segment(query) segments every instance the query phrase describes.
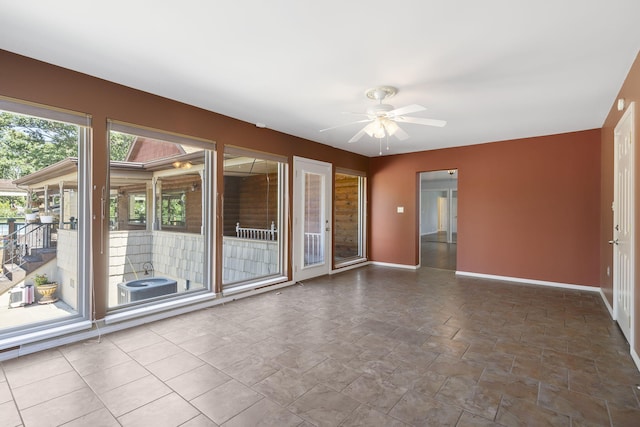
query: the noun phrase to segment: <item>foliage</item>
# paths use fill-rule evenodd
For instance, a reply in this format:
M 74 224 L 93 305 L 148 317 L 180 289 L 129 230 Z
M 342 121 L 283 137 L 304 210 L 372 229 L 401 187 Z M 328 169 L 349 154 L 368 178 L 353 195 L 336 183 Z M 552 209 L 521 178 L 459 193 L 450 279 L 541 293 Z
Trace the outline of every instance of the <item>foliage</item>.
M 19 212 L 19 207 L 24 207 L 25 201 L 24 197 L 14 196 L 0 196 L 0 218 L 14 218 L 22 216 Z
M 34 278 L 34 282 L 36 286 L 40 286 L 43 285 L 50 283 L 46 274 L 37 274 Z
M 0 112 L 0 178 L 13 180 L 29 174 L 69 157 L 77 157 L 78 128 L 77 126 L 44 119 L 5 112 Z
M 164 193 L 162 197 L 161 211 L 162 225 L 171 225 L 184 226 L 186 219 L 185 200 L 186 196 L 184 192 L 178 193 Z
M 131 146 L 136 137 L 130 135 L 112 131 L 110 134 L 110 161 L 123 161 L 125 160 Z

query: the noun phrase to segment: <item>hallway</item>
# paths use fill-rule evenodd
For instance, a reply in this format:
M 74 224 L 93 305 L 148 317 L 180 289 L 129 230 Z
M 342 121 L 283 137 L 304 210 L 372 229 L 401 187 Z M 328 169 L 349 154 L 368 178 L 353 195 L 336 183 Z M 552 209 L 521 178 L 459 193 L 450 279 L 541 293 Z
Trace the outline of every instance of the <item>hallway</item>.
M 421 236 L 421 267 L 434 268 L 455 271 L 457 266 L 456 258 L 457 256 L 457 243 L 447 243 L 445 232 L 440 232 Z M 454 242 L 457 241 L 456 233 L 454 233 Z
M 0 418 L 3 426 L 224 426 L 272 425 L 277 426 L 423 426 L 580 425 L 621 426 L 635 425 L 640 418 L 639 390 L 640 375 L 629 354 L 628 346 L 607 312 L 598 292 L 585 292 L 458 277 L 453 272 L 426 268 L 417 271 L 368 266 L 225 304 L 78 343 L 3 362 L 0 366 Z

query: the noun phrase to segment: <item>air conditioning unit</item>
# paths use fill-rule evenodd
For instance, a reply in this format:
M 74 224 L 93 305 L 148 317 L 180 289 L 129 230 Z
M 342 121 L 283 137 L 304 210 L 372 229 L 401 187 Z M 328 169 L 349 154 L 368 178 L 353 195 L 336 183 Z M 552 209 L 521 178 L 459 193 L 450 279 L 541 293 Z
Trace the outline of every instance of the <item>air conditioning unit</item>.
M 13 288 L 8 291 L 9 295 L 9 308 L 23 307 L 23 306 L 31 304 L 35 301 L 35 293 L 33 285 L 29 284 L 30 285 L 23 285 Z
M 143 279 L 126 282 L 117 284 L 118 292 L 118 304 L 125 304 L 165 295 L 172 294 L 177 292 L 177 284 L 176 280 L 158 277 Z

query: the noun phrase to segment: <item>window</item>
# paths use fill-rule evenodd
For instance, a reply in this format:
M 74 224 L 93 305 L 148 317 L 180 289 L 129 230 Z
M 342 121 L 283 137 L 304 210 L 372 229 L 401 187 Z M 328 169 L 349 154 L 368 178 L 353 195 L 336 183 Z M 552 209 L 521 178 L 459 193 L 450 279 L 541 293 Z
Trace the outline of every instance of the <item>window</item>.
M 66 332 L 88 318 L 88 288 L 85 284 L 90 283 L 88 268 L 88 199 L 84 196 L 86 189 L 90 118 L 86 115 L 59 110 L 0 97 L 0 177 L 7 183 L 8 191 L 0 191 L 0 254 L 3 266 L 11 266 L 9 274 L 3 277 L 0 288 L 4 303 L 0 309 L 0 349 L 8 342 L 15 345 L 29 341 L 30 332 L 38 332 L 39 338 L 57 335 L 64 328 Z M 55 289 L 48 298 L 45 289 Z
M 284 197 L 286 182 L 286 158 L 263 153 L 257 153 L 232 147 L 226 147 L 224 158 L 223 264 L 223 286 L 227 289 L 255 283 L 262 283 L 266 280 L 281 280 L 285 274 L 284 251 L 286 238 Z
M 366 177 L 356 172 L 338 170 L 335 175 L 335 185 L 334 192 L 335 196 L 334 209 L 334 261 L 336 266 L 342 266 L 363 260 L 366 256 L 365 252 L 366 208 Z
M 128 210 L 128 220 L 130 224 L 146 224 L 146 194 L 142 193 L 129 193 Z
M 186 193 L 183 191 L 179 192 L 170 192 L 162 194 L 161 203 L 161 211 L 160 215 L 162 226 L 177 227 L 183 228 L 186 224 Z
M 213 223 L 209 220 L 213 207 L 208 192 L 212 187 L 211 167 L 215 145 L 211 142 L 116 122 L 110 122 L 110 165 L 109 172 L 110 194 L 115 195 L 114 220 L 108 239 L 109 245 L 108 309 L 111 313 L 154 304 L 212 290 L 213 264 L 212 259 Z

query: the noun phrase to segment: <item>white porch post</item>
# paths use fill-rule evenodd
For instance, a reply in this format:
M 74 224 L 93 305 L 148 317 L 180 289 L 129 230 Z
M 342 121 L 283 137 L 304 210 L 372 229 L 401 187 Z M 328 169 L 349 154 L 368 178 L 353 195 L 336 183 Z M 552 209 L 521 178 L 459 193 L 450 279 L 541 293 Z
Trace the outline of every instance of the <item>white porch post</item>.
M 64 228 L 64 182 L 60 180 L 59 185 L 59 221 L 58 228 L 60 229 Z

